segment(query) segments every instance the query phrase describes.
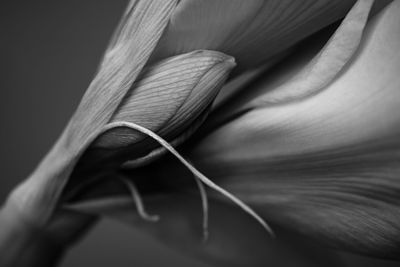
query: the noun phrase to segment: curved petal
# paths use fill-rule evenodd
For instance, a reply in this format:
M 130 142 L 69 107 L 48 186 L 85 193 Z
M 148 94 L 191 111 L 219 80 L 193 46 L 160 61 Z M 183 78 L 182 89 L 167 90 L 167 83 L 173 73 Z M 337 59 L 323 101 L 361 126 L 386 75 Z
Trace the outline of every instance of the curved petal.
M 203 1 L 191 0 L 182 0 L 178 5 L 162 38 L 153 56 L 153 60 L 198 49 L 208 49 L 220 51 L 234 56 L 237 60 L 239 67 L 243 68 L 256 66 L 267 60 L 272 56 L 288 48 L 301 40 L 344 16 L 355 1 L 329 0 L 309 0 L 305 1 L 281 0 L 248 0 L 244 1 L 238 0 L 207 0 Z
M 15 202 L 27 218 L 42 226 L 50 218 L 56 206 L 62 191 L 79 157 L 95 138 L 111 117 L 129 88 L 145 65 L 162 34 L 176 5 L 177 0 L 160 1 L 138 1 L 132 0 L 127 8 L 120 24 L 110 45 L 107 49 L 97 74 L 90 85 L 66 128 L 49 152 L 40 163 L 34 172 L 11 193 L 8 199 L 11 203 Z M 143 23 L 149 27 L 142 27 Z
M 340 248 L 381 256 L 397 257 L 400 246 L 400 142 L 398 137 L 400 133 L 400 49 L 400 1 L 396 0 L 389 5 L 369 22 L 360 47 L 350 62 L 337 78 L 319 94 L 293 103 L 255 109 L 216 130 L 199 143 L 190 154 L 191 160 L 218 184 L 241 198 L 255 205 L 266 218 Z
M 279 63 L 272 69 L 260 70 L 256 69 L 258 76 L 251 78 L 251 85 L 245 83 L 239 84 L 234 88 L 231 86 L 235 81 L 247 76 L 247 72 L 241 75 L 226 85 L 221 92 L 223 98 L 227 91 L 232 91 L 230 97 L 229 101 L 225 100 L 225 105 L 219 107 L 219 110 L 214 110 L 212 119 L 208 121 L 206 128 L 210 128 L 212 124 L 218 125 L 220 121 L 224 121 L 237 115 L 247 110 L 265 106 L 285 104 L 306 98 L 318 93 L 322 90 L 338 76 L 348 63 L 358 49 L 360 44 L 362 35 L 374 2 L 373 0 L 359 0 L 352 8 L 337 28 L 333 30 L 334 27 L 330 27 L 315 34 L 299 45 L 293 50 L 292 55 Z

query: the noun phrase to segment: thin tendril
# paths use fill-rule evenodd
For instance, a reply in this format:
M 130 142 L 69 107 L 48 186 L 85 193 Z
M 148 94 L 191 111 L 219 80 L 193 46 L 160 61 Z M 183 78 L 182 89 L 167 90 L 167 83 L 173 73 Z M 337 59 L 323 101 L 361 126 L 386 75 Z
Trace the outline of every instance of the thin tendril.
M 220 193 L 228 198 L 256 220 L 260 223 L 263 228 L 273 237 L 275 236 L 274 232 L 270 227 L 252 208 L 235 196 L 219 186 L 213 182 L 198 170 L 180 155 L 168 142 L 158 135 L 150 130 L 137 124 L 129 122 L 122 121 L 120 122 L 113 122 L 106 125 L 102 130 L 102 133 L 110 129 L 118 127 L 126 127 L 131 128 L 140 132 L 150 137 L 156 141 L 166 149 L 172 154 L 184 165 L 191 171 L 196 179 L 198 179 L 206 185 Z
M 128 188 L 136 206 L 138 213 L 140 217 L 147 221 L 155 222 L 159 220 L 161 218 L 157 215 L 151 215 L 146 212 L 141 196 L 134 183 L 130 180 L 124 177 L 119 177 L 119 178 Z
M 208 227 L 209 223 L 209 219 L 208 212 L 209 214 L 208 204 L 208 200 L 206 190 L 203 184 L 199 179 L 195 177 L 195 180 L 197 185 L 199 189 L 200 194 L 202 203 L 203 215 L 203 242 L 205 242 L 208 240 L 209 236 L 209 232 Z

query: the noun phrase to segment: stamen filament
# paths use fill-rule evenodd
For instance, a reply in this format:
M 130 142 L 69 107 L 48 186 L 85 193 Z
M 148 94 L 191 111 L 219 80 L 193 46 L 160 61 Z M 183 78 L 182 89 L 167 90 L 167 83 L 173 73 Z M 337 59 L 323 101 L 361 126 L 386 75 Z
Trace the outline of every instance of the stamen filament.
M 138 213 L 140 217 L 147 221 L 154 222 L 158 221 L 161 218 L 157 215 L 151 215 L 146 212 L 142 199 L 138 190 L 134 183 L 130 180 L 122 176 L 118 178 L 122 181 L 121 182 L 125 184 L 129 190 L 132 197 L 136 206 Z
M 180 155 L 168 142 L 158 135 L 152 131 L 135 123 L 121 121 L 119 122 L 113 122 L 106 125 L 102 130 L 104 132 L 110 129 L 117 127 L 127 127 L 138 131 L 150 137 L 156 141 L 171 153 L 184 165 L 192 172 L 196 179 L 198 179 L 206 185 L 220 193 L 228 198 L 237 205 L 243 210 L 250 215 L 259 222 L 264 229 L 273 237 L 275 236 L 273 231 L 263 218 L 262 218 L 249 206 L 238 198 L 216 184 L 204 175 L 191 164 Z
M 203 184 L 199 179 L 195 177 L 195 181 L 199 189 L 200 194 L 202 203 L 203 215 L 203 242 L 205 242 L 208 240 L 209 236 L 208 226 L 209 224 L 208 211 L 209 213 L 208 206 L 208 200 L 206 190 Z

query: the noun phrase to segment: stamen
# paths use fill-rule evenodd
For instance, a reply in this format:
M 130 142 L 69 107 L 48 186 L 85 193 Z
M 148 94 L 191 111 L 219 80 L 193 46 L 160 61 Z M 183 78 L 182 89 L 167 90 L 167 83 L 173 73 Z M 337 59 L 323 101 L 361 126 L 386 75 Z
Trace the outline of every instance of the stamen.
M 213 182 L 199 171 L 179 154 L 168 142 L 158 135 L 150 130 L 137 124 L 129 122 L 122 121 L 120 122 L 113 122 L 106 125 L 102 130 L 102 133 L 110 129 L 118 127 L 126 127 L 131 128 L 140 132 L 150 137 L 156 141 L 166 149 L 172 154 L 184 165 L 192 172 L 194 176 L 206 185 L 220 193 L 225 196 L 260 223 L 263 228 L 273 237 L 275 236 L 274 232 L 266 222 L 249 206 L 238 198 L 219 186 Z
M 134 183 L 130 180 L 122 176 L 118 178 L 128 187 L 128 188 L 134 200 L 138 213 L 140 217 L 147 221 L 154 222 L 158 221 L 161 218 L 157 215 L 151 215 L 146 212 L 141 196 Z

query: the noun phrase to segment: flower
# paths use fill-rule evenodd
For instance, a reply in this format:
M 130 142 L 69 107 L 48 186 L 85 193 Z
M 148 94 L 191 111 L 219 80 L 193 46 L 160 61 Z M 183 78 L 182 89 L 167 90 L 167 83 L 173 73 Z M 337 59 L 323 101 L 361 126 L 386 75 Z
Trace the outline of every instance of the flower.
M 277 96 L 291 90 L 298 90 L 299 83 L 290 83 L 277 86 L 280 75 L 262 79 L 254 88 L 245 88 L 250 91 L 258 91 L 257 96 L 246 104 L 249 111 L 218 128 L 206 137 L 190 151 L 190 160 L 218 184 L 247 202 L 252 203 L 265 218 L 340 248 L 380 256 L 398 257 L 400 229 L 398 222 L 400 215 L 400 203 L 398 197 L 400 193 L 399 167 L 400 145 L 398 138 L 400 131 L 400 80 L 397 73 L 400 66 L 400 55 L 398 49 L 400 45 L 400 1 L 394 1 L 369 22 L 355 53 L 333 80 L 325 85 L 318 93 L 283 103 L 276 102 Z M 301 73 L 308 64 L 303 61 L 297 66 L 297 73 Z M 285 76 L 288 69 L 284 69 L 281 74 Z M 290 58 L 284 64 L 290 66 Z
M 195 51 L 189 53 L 165 59 L 145 69 L 133 84 L 106 125 L 116 124 L 97 137 L 90 145 L 81 158 L 76 172 L 80 172 L 84 169 L 95 169 L 98 173 L 99 165 L 109 166 L 113 168 L 128 160 L 132 160 L 140 165 L 153 160 L 160 156 L 162 152 L 154 141 L 145 138 L 141 132 L 117 124 L 121 122 L 133 122 L 158 134 L 176 145 L 182 142 L 199 127 L 209 112 L 212 101 L 218 93 L 230 71 L 235 66 L 234 59 L 219 52 L 209 51 Z
M 368 16 L 373 7 L 374 0 L 359 0 L 334 32 L 325 27 L 344 15 L 351 3 L 347 1 L 316 1 L 310 2 L 282 1 L 131 1 L 100 65 L 98 72 L 61 137 L 33 174 L 12 193 L 6 206 L 15 208 L 23 219 L 44 229 L 57 219 L 57 211 L 68 210 L 107 215 L 132 223 L 132 205 L 134 201 L 141 218 L 156 222 L 159 217 L 146 211 L 153 209 L 167 219 L 156 225 L 134 221 L 133 225 L 154 233 L 188 252 L 215 263 L 232 262 L 232 256 L 243 263 L 258 263 L 265 261 L 264 248 L 277 245 L 261 234 L 253 222 L 227 203 L 225 196 L 255 218 L 269 231 L 268 221 L 339 248 L 378 256 L 395 257 L 398 250 L 399 188 L 397 181 L 399 145 L 395 138 L 399 130 L 397 90 L 400 83 L 396 73 L 400 63 L 396 47 L 400 45 L 399 24 L 400 1 L 394 1 L 368 22 Z M 193 204 L 193 189 L 187 171 L 165 154 L 169 151 L 195 175 L 203 206 L 203 232 L 207 235 L 209 207 L 203 183 L 221 194 L 211 193 L 210 198 L 218 213 L 211 212 L 211 233 L 218 237 L 206 245 L 194 242 L 193 219 L 198 219 Z M 216 105 L 212 104 L 235 64 L 232 55 L 239 64 L 233 78 L 242 79 L 245 71 L 256 71 L 258 76 L 246 76 L 252 83 L 231 81 L 224 90 L 237 86 L 236 90 Z M 232 221 L 239 223 L 246 243 L 246 251 L 236 252 L 244 244 L 230 244 L 235 231 L 227 225 Z M 183 149 L 184 158 L 173 148 L 178 145 Z M 179 207 L 187 216 L 173 210 L 173 206 Z M 162 180 L 163 175 L 173 176 Z
M 182 148 L 190 161 L 217 184 L 251 205 L 268 221 L 340 249 L 382 257 L 397 257 L 399 229 L 397 222 L 399 217 L 398 166 L 399 144 L 396 137 L 399 131 L 398 92 L 399 79 L 396 73 L 400 61 L 397 50 L 400 40 L 398 33 L 400 1 L 394 1 L 367 23 L 367 17 L 373 1 L 359 1 L 330 38 L 326 41 L 328 30 L 310 39 L 273 69 L 249 86 L 245 85 L 238 94 L 212 113 L 199 135 Z M 149 210 L 167 217 L 178 218 L 171 222 L 160 223 L 161 229 L 156 225 L 142 225 L 126 214 L 131 208 L 122 192 L 112 194 L 98 202 L 92 200 L 80 205 L 81 210 L 100 212 L 135 225 L 169 242 L 176 239 L 177 246 L 186 251 L 186 238 L 180 239 L 174 226 L 183 219 L 169 210 L 168 199 L 177 205 L 173 198 L 165 195 L 165 190 L 188 188 L 187 172 L 178 169 L 176 160 L 167 159 L 137 173 L 133 170 L 132 179 L 144 188 L 157 185 L 161 188 L 149 192 L 145 199 Z M 194 246 L 187 252 L 219 262 L 228 254 L 237 261 L 242 260 L 241 255 L 234 257 L 235 253 L 210 251 L 205 248 Z M 259 233 L 251 235 L 245 254 L 255 256 L 257 250 L 253 244 L 264 244 Z M 236 234 L 226 229 L 230 236 L 222 234 L 213 246 L 221 245 L 233 239 Z M 212 202 L 218 213 L 210 214 L 219 218 L 213 224 L 223 223 L 224 218 L 217 215 L 228 209 Z M 243 222 L 242 215 L 229 213 L 229 221 Z M 252 224 L 242 222 L 242 229 L 253 228 Z M 210 231 L 215 234 L 225 231 L 220 224 L 218 230 Z M 166 173 L 174 175 L 174 179 L 161 178 Z M 209 197 L 221 201 L 221 196 L 213 194 Z M 242 230 L 250 235 L 252 231 Z M 189 227 L 181 224 L 182 229 Z
M 137 3 L 133 1 L 129 4 L 125 14 L 110 43 L 100 64 L 98 72 L 85 93 L 77 109 L 63 132 L 50 151 L 41 162 L 35 171 L 12 192 L 6 202 L 15 204 L 24 220 L 43 227 L 48 223 L 57 207 L 61 198 L 62 192 L 78 161 L 89 145 L 101 134 L 108 129 L 107 125 L 118 107 L 147 62 L 163 31 L 176 4 L 175 0 L 160 1 L 141 1 Z M 139 27 L 143 24 L 148 27 Z

